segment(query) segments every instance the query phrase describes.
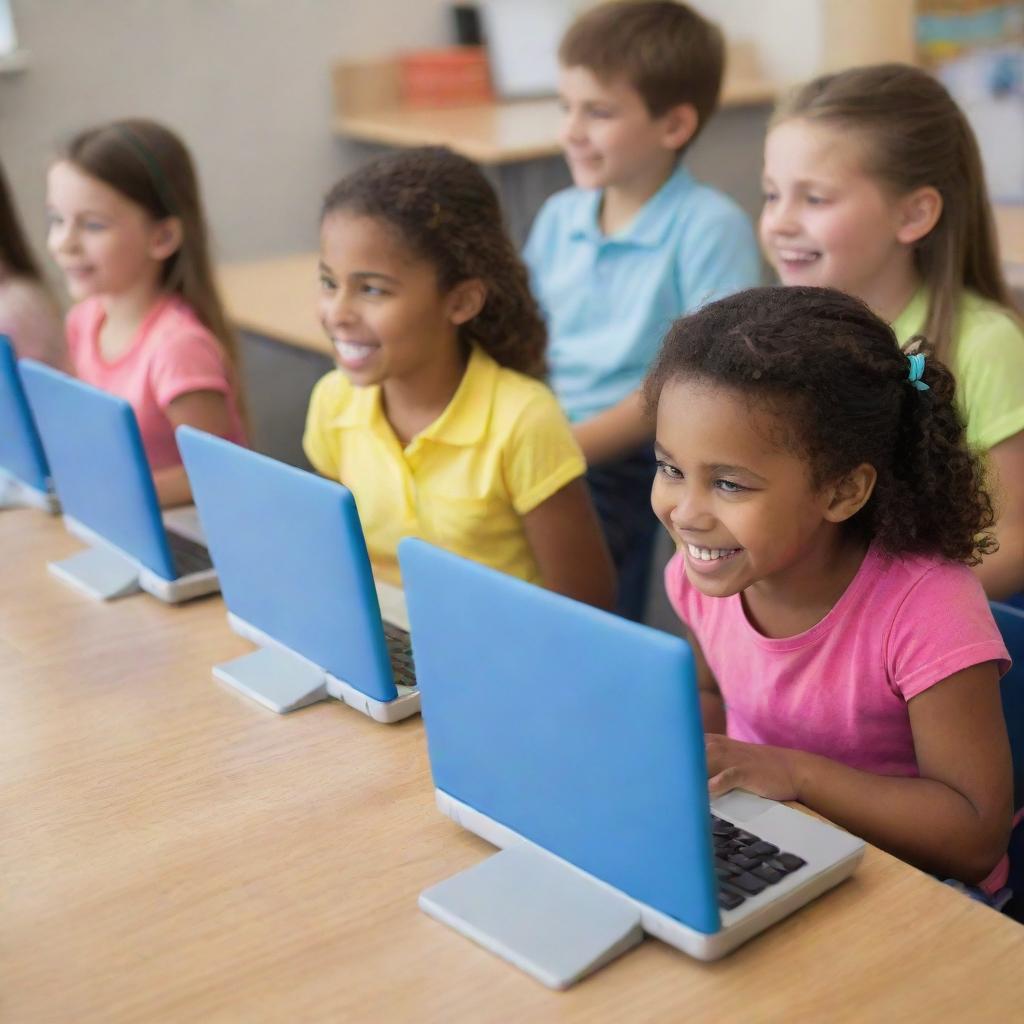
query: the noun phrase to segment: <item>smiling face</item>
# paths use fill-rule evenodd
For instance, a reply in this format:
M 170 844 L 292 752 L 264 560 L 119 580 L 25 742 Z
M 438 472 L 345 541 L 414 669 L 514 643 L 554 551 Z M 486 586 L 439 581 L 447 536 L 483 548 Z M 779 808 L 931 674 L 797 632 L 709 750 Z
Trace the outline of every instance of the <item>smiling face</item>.
M 646 191 L 652 183 L 655 190 L 671 172 L 676 160 L 676 151 L 686 140 L 677 138 L 678 128 L 671 113 L 653 118 L 639 92 L 623 77 L 604 82 L 585 67 L 562 67 L 559 76 L 559 93 L 563 114 L 559 137 L 575 185 L 584 189 L 613 188 Z
M 171 253 L 167 251 L 167 223 L 155 220 L 146 210 L 103 182 L 86 174 L 69 161 L 60 161 L 51 167 L 47 180 L 48 248 L 66 278 L 70 296 L 77 301 L 93 295 L 119 296 L 140 286 L 155 287 L 164 261 Z
M 793 118 L 771 129 L 766 140 L 763 183 L 764 204 L 760 221 L 760 236 L 764 252 L 785 285 L 808 285 L 833 287 L 858 297 L 880 312 L 889 304 L 888 295 L 892 281 L 913 273 L 913 248 L 900 238 L 906 227 L 906 204 L 886 192 L 878 181 L 864 170 L 863 144 L 855 137 L 831 127 Z
M 376 385 L 393 378 L 409 378 L 442 361 L 458 362 L 458 311 L 455 292 L 441 292 L 434 267 L 401 244 L 394 231 L 378 220 L 338 210 L 327 215 L 321 225 L 319 319 L 333 345 L 338 366 L 353 384 L 360 386 Z
M 721 598 L 735 594 L 763 581 L 784 584 L 787 576 L 799 572 L 809 552 L 837 543 L 837 524 L 829 513 L 832 491 L 813 487 L 808 461 L 779 444 L 787 425 L 737 391 L 690 379 L 674 379 L 665 384 L 658 403 L 656 438 L 657 470 L 652 492 L 652 507 L 683 553 L 688 580 L 704 594 Z

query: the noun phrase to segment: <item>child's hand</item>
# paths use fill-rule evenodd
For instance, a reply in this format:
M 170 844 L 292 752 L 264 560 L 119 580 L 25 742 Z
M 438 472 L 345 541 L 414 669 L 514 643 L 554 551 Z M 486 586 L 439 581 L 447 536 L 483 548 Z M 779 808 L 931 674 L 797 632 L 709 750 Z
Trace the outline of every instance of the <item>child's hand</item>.
M 715 798 L 737 787 L 766 798 L 783 801 L 798 799 L 798 788 L 794 763 L 794 752 L 783 748 L 740 742 L 718 734 L 705 734 L 706 754 L 710 797 Z

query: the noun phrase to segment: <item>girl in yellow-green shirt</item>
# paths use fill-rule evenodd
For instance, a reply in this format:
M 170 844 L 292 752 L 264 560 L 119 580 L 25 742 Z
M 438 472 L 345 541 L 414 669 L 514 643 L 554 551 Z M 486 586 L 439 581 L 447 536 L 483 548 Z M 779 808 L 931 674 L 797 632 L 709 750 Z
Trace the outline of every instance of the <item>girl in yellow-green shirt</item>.
M 898 341 L 907 347 L 923 345 L 952 367 L 957 380 L 957 403 L 966 421 L 968 441 L 986 453 L 996 499 L 998 550 L 987 556 L 976 570 L 990 598 L 1002 599 L 1024 590 L 1024 331 L 1001 271 L 979 151 L 966 117 L 938 81 L 918 68 L 895 64 L 857 68 L 815 79 L 797 90 L 776 112 L 766 138 L 761 244 L 783 283 L 834 287 L 859 297 L 892 324 Z

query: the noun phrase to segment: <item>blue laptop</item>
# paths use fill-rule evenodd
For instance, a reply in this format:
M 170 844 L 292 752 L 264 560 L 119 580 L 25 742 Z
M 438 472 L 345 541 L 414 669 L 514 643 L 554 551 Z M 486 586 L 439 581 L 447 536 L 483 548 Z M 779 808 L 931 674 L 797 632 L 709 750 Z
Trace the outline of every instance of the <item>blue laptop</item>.
M 218 582 L 206 549 L 195 537 L 165 527 L 134 412 L 129 403 L 38 362 L 22 359 L 19 364 L 25 389 L 40 434 L 69 530 L 92 546 L 87 550 L 48 567 L 54 574 L 96 598 L 113 599 L 142 589 L 167 602 L 178 602 L 218 591 Z
M 260 650 L 214 668 L 214 675 L 272 710 L 284 713 L 333 696 L 379 722 L 394 722 L 419 712 L 419 692 L 415 686 L 405 616 L 398 588 L 382 588 L 381 600 L 390 602 L 384 622 L 354 499 L 345 487 L 189 427 L 180 427 L 176 434 L 209 547 L 217 569 L 232 628 L 259 646 Z
M 52 491 L 49 468 L 22 385 L 12 344 L 7 336 L 0 334 L 0 507 L 37 507 L 52 512 L 59 512 L 59 506 Z
M 422 909 L 555 987 L 566 986 L 631 947 L 646 932 L 700 959 L 716 959 L 851 874 L 863 854 L 864 842 L 809 815 L 736 789 L 709 805 L 702 725 L 693 659 L 685 641 L 554 594 L 414 539 L 405 539 L 399 549 L 432 772 L 439 808 L 458 823 L 502 849 L 500 853 L 421 894 Z

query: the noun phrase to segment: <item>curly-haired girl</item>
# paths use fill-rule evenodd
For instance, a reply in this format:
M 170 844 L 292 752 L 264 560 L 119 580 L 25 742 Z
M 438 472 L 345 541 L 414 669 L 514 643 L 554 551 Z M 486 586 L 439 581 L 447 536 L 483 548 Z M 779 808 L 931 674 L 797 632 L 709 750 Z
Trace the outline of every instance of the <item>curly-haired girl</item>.
M 781 800 L 795 799 L 911 863 L 994 894 L 1004 884 L 1012 799 L 1010 757 L 997 684 L 1009 661 L 978 578 L 969 569 L 991 546 L 992 509 L 976 458 L 966 446 L 950 371 L 925 352 L 901 353 L 890 328 L 858 300 L 830 289 L 799 287 L 748 290 L 675 322 L 646 384 L 647 401 L 656 412 L 658 469 L 651 504 L 679 548 L 665 571 L 668 596 L 690 632 L 700 669 L 710 787 L 714 795 L 736 787 Z
M 319 318 L 334 347 L 338 368 L 318 382 L 311 399 L 303 443 L 316 470 L 347 485 L 354 492 L 374 569 L 385 581 L 398 582 L 397 543 L 403 536 L 416 535 L 508 573 L 597 605 L 611 604 L 614 584 L 610 560 L 583 480 L 586 465 L 565 418 L 544 382 L 546 331 L 528 287 L 526 271 L 505 232 L 497 196 L 473 163 L 441 147 L 391 153 L 346 177 L 327 194 L 321 217 Z

